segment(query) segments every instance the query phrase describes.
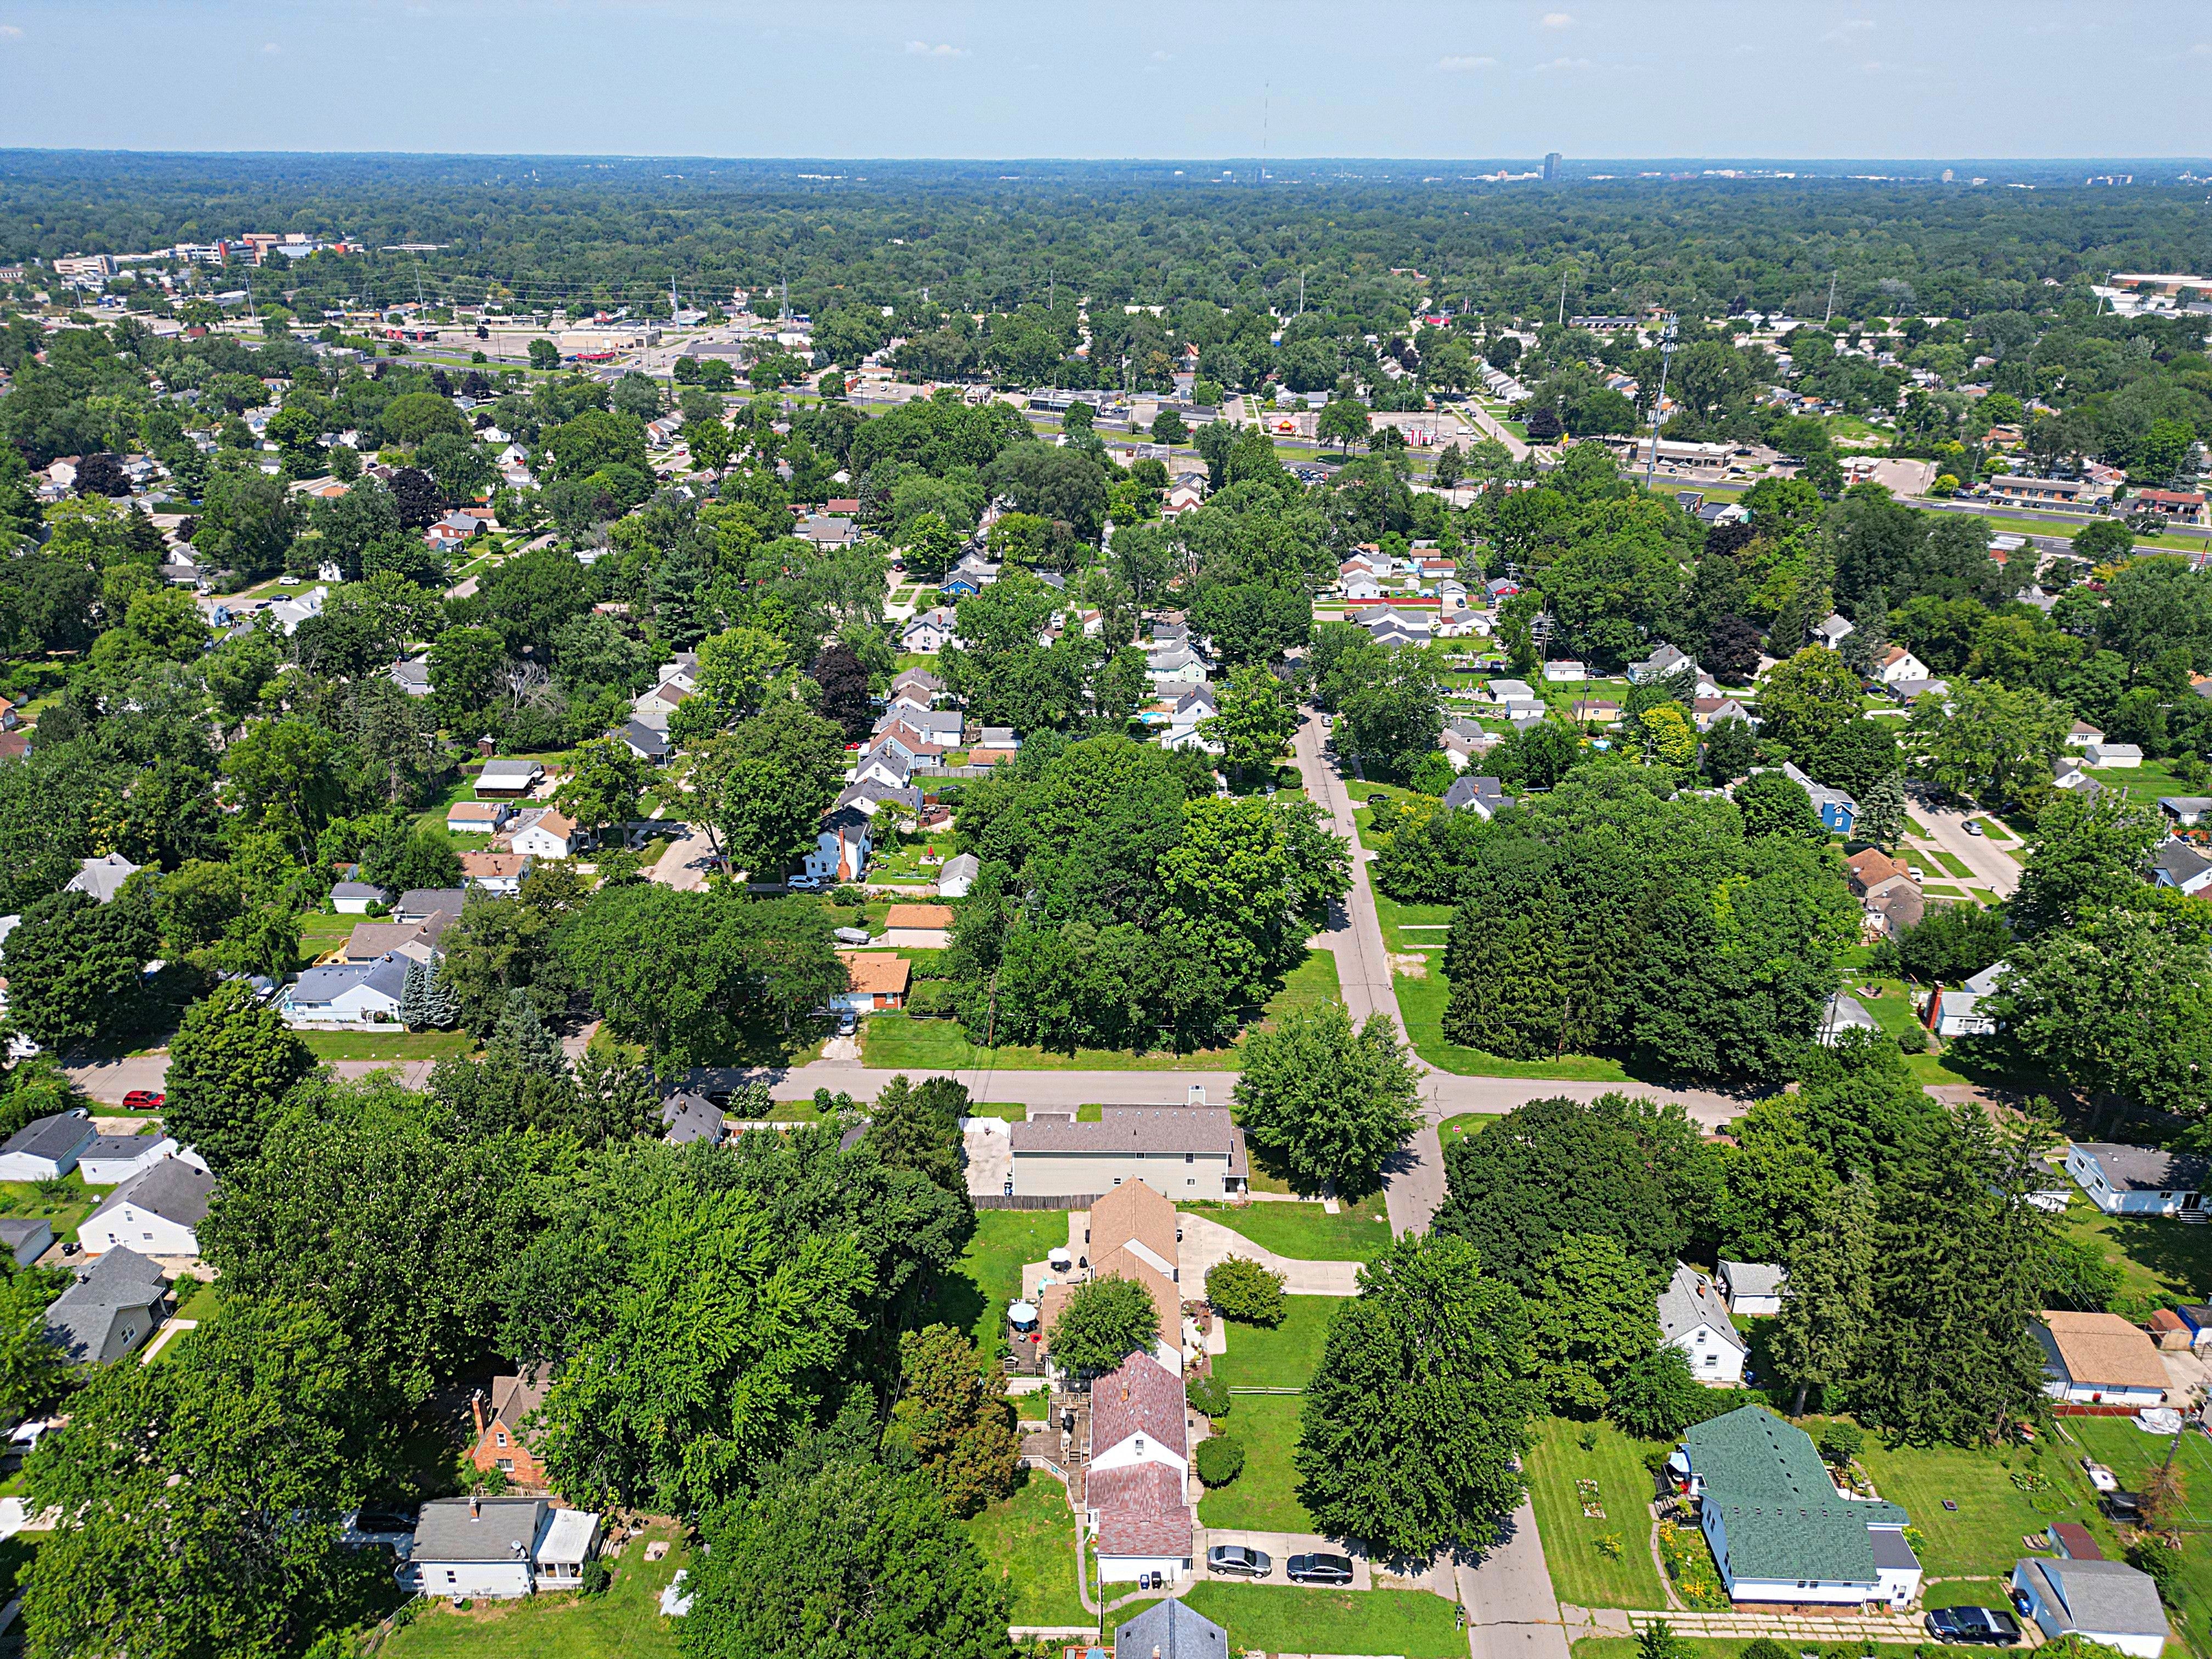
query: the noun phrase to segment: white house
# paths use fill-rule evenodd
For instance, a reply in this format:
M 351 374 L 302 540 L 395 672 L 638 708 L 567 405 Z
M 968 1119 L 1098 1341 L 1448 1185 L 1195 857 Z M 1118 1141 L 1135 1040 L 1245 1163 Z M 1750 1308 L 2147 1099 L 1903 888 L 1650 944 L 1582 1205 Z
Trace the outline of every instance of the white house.
M 2030 1328 L 2045 1352 L 2044 1393 L 2059 1401 L 2144 1407 L 2164 1404 L 2170 1379 L 2155 1346 L 2143 1331 L 2118 1314 L 2047 1310 Z
M 449 833 L 492 834 L 503 828 L 513 814 L 512 805 L 505 799 L 456 801 L 448 806 L 446 826 Z
M 1194 1525 L 1188 1498 L 1189 1447 L 1184 1384 L 1181 1376 L 1140 1353 L 1092 1384 L 1089 1452 L 1085 1487 L 1085 1520 L 1096 1542 L 1101 1582 L 1133 1582 L 1145 1573 L 1158 1572 L 1176 1583 L 1192 1569 Z
M 2173 887 L 2186 896 L 2195 896 L 2212 884 L 2212 860 L 2208 860 L 2185 842 L 2171 839 L 2160 844 L 2153 855 L 2149 873 L 2155 885 Z
M 592 1512 L 557 1509 L 544 1498 L 458 1498 L 432 1501 L 422 1507 L 407 1563 L 398 1572 L 401 1586 L 435 1597 L 505 1599 L 525 1596 L 542 1589 L 574 1589 L 599 1539 L 599 1516 Z
M 1741 1262 L 1722 1259 L 1717 1262 L 1717 1275 L 1729 1313 L 1735 1316 L 1755 1316 L 1778 1314 L 1786 1288 L 1786 1271 L 1777 1264 Z
M 278 1010 L 287 1024 L 297 1027 L 326 1024 L 368 1026 L 396 1022 L 409 963 L 390 952 L 370 962 L 339 963 L 305 969 L 284 991 Z
M 63 890 L 85 893 L 103 905 L 111 902 L 126 879 L 142 868 L 115 853 L 99 858 L 82 859 L 79 872 L 66 884 Z
M 97 1133 L 85 1109 L 76 1109 L 34 1120 L 0 1145 L 0 1180 L 29 1182 L 61 1177 L 77 1166 L 82 1152 L 97 1139 Z
M 2212 1161 L 2203 1156 L 2120 1144 L 2091 1142 L 2071 1145 L 2065 1160 L 2066 1171 L 2100 1209 L 2109 1214 L 2172 1216 L 2205 1209 L 2203 1189 Z
M 917 615 L 902 629 L 900 637 L 900 649 L 905 653 L 932 653 L 940 652 L 954 641 L 956 623 L 954 611 L 949 607 L 939 606 Z
M 1546 662 L 1543 665 L 1543 678 L 1547 682 L 1559 683 L 1582 682 L 1588 678 L 1586 665 L 1578 659 L 1561 659 Z
M 511 799 L 525 795 L 544 778 L 543 765 L 533 760 L 514 758 L 495 758 L 485 761 L 474 783 L 473 793 L 479 798 L 492 797 Z
M 163 1158 L 117 1188 L 81 1224 L 78 1236 L 84 1249 L 92 1254 L 125 1247 L 148 1256 L 198 1256 L 197 1229 L 206 1214 L 215 1184 L 213 1176 L 196 1164 L 174 1157 Z
M 1147 657 L 1146 672 L 1154 685 L 1164 689 L 1196 684 L 1208 680 L 1208 672 L 1206 662 L 1186 646 L 1172 646 L 1164 650 L 1156 651 Z
M 510 842 L 514 853 L 540 858 L 567 859 L 581 839 L 574 821 L 556 810 L 546 810 L 513 833 Z
M 1813 634 L 1820 642 L 1832 649 L 1838 648 L 1843 640 L 1855 631 L 1854 625 L 1838 614 L 1832 613 L 1812 629 Z
M 1876 676 L 1883 684 L 1893 685 L 1908 681 L 1924 681 L 1932 678 L 1931 670 L 1905 647 L 1892 646 L 1882 657 Z
M 980 862 L 974 854 L 963 853 L 946 860 L 939 871 L 935 890 L 939 897 L 955 898 L 966 896 L 980 871 Z
M 802 876 L 812 885 L 858 880 L 864 872 L 872 848 L 870 816 L 852 806 L 833 810 L 820 821 L 814 847 L 802 855 Z
M 1669 1284 L 1659 1292 L 1656 1310 L 1662 1340 L 1681 1350 L 1688 1358 L 1692 1376 L 1710 1385 L 1741 1383 L 1747 1347 L 1734 1328 L 1728 1310 L 1713 1280 L 1679 1261 Z
M 78 1168 L 87 1185 L 115 1185 L 129 1180 L 180 1151 L 177 1142 L 167 1135 L 156 1133 L 125 1136 L 99 1135 L 81 1152 Z
M 2168 1621 L 2154 1580 L 2136 1568 L 2115 1560 L 2035 1557 L 2017 1559 L 2010 1581 L 2017 1602 L 2048 1638 L 2077 1636 L 2140 1659 L 2159 1659 L 2168 1636 Z
M 1904 1536 L 1910 1516 L 1893 1502 L 1859 1499 L 1836 1488 L 1807 1433 L 1759 1407 L 1745 1407 L 1688 1429 L 1666 1468 L 1673 1482 L 1697 1500 L 1699 1523 L 1732 1602 L 1820 1604 L 1851 1608 L 1877 1600 L 1901 1611 L 1920 1592 L 1923 1570 Z
M 384 890 L 369 884 L 342 881 L 333 886 L 331 896 L 334 912 L 346 915 L 366 915 L 371 903 L 382 903 L 386 896 Z
M 2092 768 L 2135 768 L 2143 765 L 2143 752 L 2138 745 L 2100 740 L 2086 745 L 2085 763 Z

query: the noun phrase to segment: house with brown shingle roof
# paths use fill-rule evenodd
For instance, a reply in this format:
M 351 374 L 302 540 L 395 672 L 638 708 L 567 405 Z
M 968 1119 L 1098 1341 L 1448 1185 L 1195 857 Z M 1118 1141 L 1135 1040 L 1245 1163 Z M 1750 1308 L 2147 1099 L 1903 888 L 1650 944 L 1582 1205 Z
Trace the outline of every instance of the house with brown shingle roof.
M 1146 1572 L 1163 1572 L 1171 1583 L 1181 1580 L 1191 1569 L 1194 1522 L 1188 1498 L 1190 1446 L 1187 1402 L 1182 1378 L 1145 1355 L 1135 1355 L 1092 1384 L 1084 1500 L 1086 1522 L 1095 1537 L 1102 1582 L 1133 1582 Z
M 2171 1381 L 2153 1341 L 2144 1332 L 2118 1314 L 2048 1310 L 2031 1327 L 2045 1354 L 2045 1394 L 2055 1400 L 2075 1403 L 2144 1407 L 2162 1404 Z
M 544 1469 L 529 1443 L 523 1426 L 524 1419 L 541 1404 L 550 1389 L 550 1376 L 538 1370 L 522 1375 L 494 1377 L 489 1396 L 488 1413 L 485 1392 L 478 1389 L 471 1401 L 476 1437 L 468 1455 L 473 1466 L 483 1472 L 502 1471 L 516 1486 L 544 1489 L 545 1483 Z
M 909 983 L 910 963 L 891 953 L 879 951 L 841 951 L 836 953 L 846 969 L 849 989 L 830 999 L 834 1006 L 860 1013 L 902 1007 Z
M 943 949 L 950 944 L 949 936 L 955 915 L 950 906 L 930 904 L 904 904 L 890 906 L 885 917 L 885 931 L 881 942 L 890 946 L 922 949 Z

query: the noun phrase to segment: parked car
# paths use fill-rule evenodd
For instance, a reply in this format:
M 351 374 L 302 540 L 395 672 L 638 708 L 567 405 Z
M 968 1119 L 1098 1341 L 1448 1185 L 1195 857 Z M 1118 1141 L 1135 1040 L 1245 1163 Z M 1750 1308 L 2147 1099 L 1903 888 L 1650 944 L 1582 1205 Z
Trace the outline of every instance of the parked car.
M 1304 1553 L 1292 1556 L 1286 1563 L 1286 1574 L 1292 1583 L 1313 1584 L 1347 1585 L 1352 1583 L 1354 1576 L 1352 1561 L 1342 1556 L 1326 1553 Z
M 1981 837 L 1984 832 L 1978 821 L 1969 820 L 1965 825 L 1965 831 L 1969 836 Z
M 2022 1631 L 2017 1618 L 2009 1611 L 1973 1607 L 1955 1607 L 1933 1610 L 1926 1615 L 1925 1622 L 1929 1632 L 1940 1641 L 1949 1643 L 1976 1643 L 2009 1645 L 2020 1641 Z
M 125 1110 L 138 1111 L 153 1111 L 161 1109 L 165 1102 L 165 1092 L 134 1089 L 125 1095 L 122 1104 Z
M 1264 1579 L 1272 1571 L 1272 1558 L 1266 1553 L 1249 1547 L 1234 1545 L 1217 1545 L 1207 1550 L 1206 1562 L 1209 1571 L 1218 1575 Z

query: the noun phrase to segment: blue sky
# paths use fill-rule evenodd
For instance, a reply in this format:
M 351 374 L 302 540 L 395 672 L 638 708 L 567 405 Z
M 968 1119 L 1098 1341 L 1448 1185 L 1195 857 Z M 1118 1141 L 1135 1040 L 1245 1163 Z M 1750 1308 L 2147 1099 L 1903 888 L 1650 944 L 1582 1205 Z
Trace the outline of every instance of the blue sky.
M 849 157 L 1200 157 L 1258 154 L 1300 156 L 1596 156 L 1937 157 L 2179 156 L 2203 153 L 2199 90 L 2212 68 L 2212 12 L 2163 1 L 1700 0 L 1700 3 L 1375 0 L 1326 5 L 1306 0 L 974 1 L 926 5 L 827 0 L 798 7 L 729 0 L 0 0 L 0 147 L 338 150 Z

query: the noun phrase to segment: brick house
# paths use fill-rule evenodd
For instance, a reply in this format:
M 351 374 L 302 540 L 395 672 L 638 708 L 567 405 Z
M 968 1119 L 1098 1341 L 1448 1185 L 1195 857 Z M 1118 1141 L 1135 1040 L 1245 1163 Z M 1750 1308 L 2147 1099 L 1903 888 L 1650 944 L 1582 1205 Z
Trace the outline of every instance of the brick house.
M 550 1389 L 550 1378 L 539 1371 L 525 1376 L 496 1376 L 492 1382 L 488 1415 L 484 1392 L 478 1390 L 471 1401 L 476 1436 L 469 1455 L 473 1467 L 487 1473 L 497 1469 L 506 1474 L 510 1482 L 518 1487 L 542 1489 L 547 1485 L 544 1468 L 526 1438 L 522 1421 L 542 1403 Z

